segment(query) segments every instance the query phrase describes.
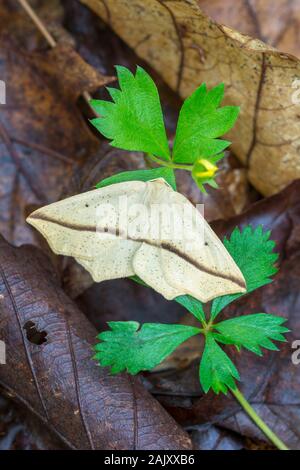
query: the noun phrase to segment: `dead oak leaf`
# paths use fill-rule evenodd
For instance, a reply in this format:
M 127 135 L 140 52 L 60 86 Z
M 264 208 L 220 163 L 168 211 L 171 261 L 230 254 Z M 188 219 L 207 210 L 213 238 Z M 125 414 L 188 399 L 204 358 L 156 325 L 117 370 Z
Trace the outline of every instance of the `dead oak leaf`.
M 148 393 L 137 379 L 124 374 L 111 376 L 108 370 L 97 366 L 92 359 L 92 346 L 95 342 L 96 331 L 85 317 L 59 286 L 49 260 L 39 249 L 29 246 L 14 248 L 0 237 L 0 292 L 4 297 L 0 304 L 0 328 L 2 337 L 6 344 L 7 364 L 0 367 L 0 384 L 10 395 L 20 401 L 33 412 L 69 447 L 77 449 L 149 449 L 189 449 L 191 444 L 187 435 Z M 43 332 L 43 342 L 38 333 Z

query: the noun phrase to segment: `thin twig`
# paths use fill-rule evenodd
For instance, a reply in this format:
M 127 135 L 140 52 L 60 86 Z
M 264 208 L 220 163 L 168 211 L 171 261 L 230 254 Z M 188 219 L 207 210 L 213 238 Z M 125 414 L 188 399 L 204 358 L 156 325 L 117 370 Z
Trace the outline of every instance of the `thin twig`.
M 50 46 L 53 48 L 57 45 L 57 43 L 42 21 L 41 20 L 30 5 L 27 0 L 18 0 L 18 1 L 23 8 L 36 26 L 42 34 Z M 81 94 L 88 105 L 90 110 L 91 110 L 95 117 L 98 117 L 98 115 L 93 109 L 90 105 L 90 101 L 92 97 L 88 91 L 85 91 Z
M 54 48 L 57 44 L 55 40 L 51 34 L 49 32 L 43 23 L 32 8 L 28 3 L 27 0 L 18 0 L 21 5 L 30 17 L 36 26 L 40 31 L 47 41 L 52 48 Z

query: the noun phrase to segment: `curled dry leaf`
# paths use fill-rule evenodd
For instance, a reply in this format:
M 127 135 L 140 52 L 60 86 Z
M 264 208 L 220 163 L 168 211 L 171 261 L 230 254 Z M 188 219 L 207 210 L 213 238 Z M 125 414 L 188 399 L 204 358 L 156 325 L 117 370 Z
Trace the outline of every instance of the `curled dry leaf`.
M 107 370 L 96 366 L 92 358 L 92 345 L 95 341 L 96 331 L 85 317 L 59 287 L 48 259 L 38 249 L 28 246 L 14 248 L 1 237 L 0 244 L 0 293 L 5 297 L 0 302 L 0 329 L 7 346 L 7 365 L 0 368 L 0 385 L 12 396 L 19 400 L 42 420 L 69 447 L 79 449 L 190 449 L 190 442 L 187 436 L 151 396 L 144 389 L 138 380 L 125 374 L 110 376 Z M 35 334 L 35 340 L 27 335 L 24 327 L 29 322 L 34 323 L 36 332 L 44 333 L 46 341 L 41 343 Z
M 276 241 L 277 249 L 280 254 L 280 269 L 273 282 L 234 302 L 220 316 L 228 318 L 258 312 L 266 312 L 288 318 L 287 326 L 292 331 L 287 336 L 287 342 L 282 344 L 279 352 L 264 351 L 263 357 L 259 357 L 242 349 L 242 353 L 227 349 L 240 372 L 242 391 L 258 413 L 277 434 L 293 449 L 300 449 L 300 439 L 299 435 L 300 421 L 299 403 L 300 385 L 299 366 L 292 362 L 292 342 L 300 337 L 300 295 L 299 291 L 300 279 L 300 233 L 299 229 L 300 211 L 300 183 L 298 180 L 280 193 L 254 204 L 248 211 L 227 221 L 219 221 L 212 225 L 220 237 L 231 233 L 236 224 L 241 228 L 249 224 L 256 226 L 261 224 L 272 232 L 272 238 Z M 163 393 L 161 400 L 165 407 L 174 415 L 177 420 L 187 425 L 211 422 L 245 436 L 262 441 L 266 439 L 258 429 L 245 414 L 234 400 L 224 396 L 203 395 L 199 399 L 199 386 L 194 378 L 198 375 L 199 359 L 188 369 L 164 376 L 160 379 L 156 376 L 147 376 L 155 385 L 153 390 L 156 394 Z M 174 399 L 178 389 L 183 397 Z M 201 352 L 199 343 L 195 348 Z
M 299 90 L 300 62 L 296 57 L 278 51 L 272 47 L 211 20 L 201 10 L 196 0 L 137 0 L 133 1 L 125 0 L 80 0 L 89 6 L 121 36 L 135 51 L 142 58 L 149 62 L 161 75 L 169 85 L 183 97 L 188 96 L 199 86 L 199 82 L 206 82 L 208 86 L 213 86 L 221 81 L 225 82 L 227 103 L 241 106 L 241 112 L 237 123 L 230 134 L 233 150 L 237 156 L 249 169 L 249 177 L 254 186 L 266 196 L 277 192 L 300 175 L 300 149 Z
M 51 50 L 36 53 L 25 50 L 20 43 L 20 31 L 15 39 L 12 32 L 16 26 L 22 27 L 23 16 L 10 14 L 5 24 L 3 10 L 0 14 L 0 38 L 1 42 L 0 61 L 0 77 L 8 84 L 6 94 L 6 105 L 1 105 L 0 122 L 0 230 L 7 239 L 17 245 L 34 241 L 33 234 L 24 223 L 29 206 L 38 206 L 57 200 L 61 191 L 76 168 L 90 155 L 98 151 L 100 144 L 88 128 L 76 104 L 79 95 L 85 90 L 94 90 L 105 84 L 109 79 L 97 72 L 90 66 L 69 46 L 62 44 Z

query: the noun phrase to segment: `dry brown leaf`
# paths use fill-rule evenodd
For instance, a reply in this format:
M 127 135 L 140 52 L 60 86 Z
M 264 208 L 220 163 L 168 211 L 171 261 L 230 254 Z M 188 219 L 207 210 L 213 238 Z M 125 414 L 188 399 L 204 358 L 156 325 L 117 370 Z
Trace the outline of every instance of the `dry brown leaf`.
M 70 46 L 61 44 L 51 50 L 35 53 L 29 52 L 20 46 L 19 38 L 12 35 L 13 25 L 19 25 L 19 15 L 9 17 L 11 22 L 4 27 L 4 21 L 1 15 L 0 28 L 1 49 L 0 54 L 0 77 L 7 83 L 6 104 L 1 106 L 0 121 L 0 230 L 7 239 L 17 245 L 34 241 L 32 233 L 25 224 L 25 217 L 28 206 L 36 206 L 57 200 L 68 179 L 73 173 L 76 167 L 85 161 L 88 156 L 99 151 L 100 143 L 89 129 L 76 104 L 79 95 L 85 90 L 94 90 L 107 83 L 108 78 L 102 75 L 84 61 Z
M 277 192 L 300 175 L 300 82 L 295 81 L 300 77 L 300 61 L 295 57 L 278 51 L 270 46 L 217 23 L 207 17 L 200 9 L 197 0 L 105 0 L 80 0 L 89 6 L 121 36 L 134 50 L 140 57 L 148 61 L 162 76 L 167 83 L 183 97 L 188 96 L 202 81 L 212 86 L 221 81 L 225 82 L 227 103 L 241 106 L 240 118 L 230 136 L 233 142 L 232 148 L 241 161 L 249 168 L 249 177 L 254 186 L 266 196 Z
M 7 364 L 0 367 L 0 386 L 13 397 L 41 419 L 68 447 L 79 449 L 190 449 L 190 441 L 187 435 L 144 389 L 138 379 L 123 373 L 113 377 L 107 369 L 98 367 L 92 359 L 93 353 L 92 346 L 95 342 L 96 331 L 76 306 L 65 294 L 60 287 L 49 259 L 38 249 L 28 245 L 17 249 L 10 245 L 0 236 L 0 292 L 3 296 L 0 305 L 0 325 L 1 335 L 6 344 Z
M 44 50 L 48 48 L 49 44 L 41 32 L 36 26 L 19 2 L 15 0 L 0 0 L 0 29 L 10 29 L 11 33 L 16 39 L 20 41 L 21 46 L 25 48 L 29 51 L 38 50 Z M 51 2 L 45 2 L 42 0 L 31 0 L 28 2 L 45 26 L 56 42 L 62 43 L 63 42 L 73 46 L 74 41 L 71 36 L 63 26 L 64 14 L 64 9 L 61 0 L 51 0 Z

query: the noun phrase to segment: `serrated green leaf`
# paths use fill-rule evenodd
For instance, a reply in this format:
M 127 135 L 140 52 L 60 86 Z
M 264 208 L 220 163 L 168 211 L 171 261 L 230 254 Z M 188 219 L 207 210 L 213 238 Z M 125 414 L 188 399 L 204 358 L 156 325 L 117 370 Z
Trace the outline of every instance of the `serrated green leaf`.
M 109 322 L 108 324 L 111 330 L 100 333 L 97 337 L 102 341 L 94 347 L 96 353 L 94 357 L 101 366 L 110 366 L 113 374 L 126 370 L 132 374 L 136 374 L 142 370 L 150 370 L 161 362 L 179 346 L 184 341 L 200 332 L 199 328 L 184 325 L 154 324 L 149 323 L 143 324 L 141 328 L 139 323 L 134 321 L 126 322 Z
M 223 242 L 226 248 L 240 269 L 244 276 L 247 288 L 247 294 L 258 288 L 271 282 L 271 277 L 278 271 L 274 264 L 278 258 L 278 254 L 273 252 L 276 243 L 270 239 L 270 231 L 263 231 L 262 225 L 254 229 L 248 225 L 242 232 L 236 226 L 229 239 L 225 238 Z M 238 294 L 228 295 L 217 298 L 213 300 L 211 312 L 211 318 L 214 319 L 220 311 L 233 301 L 245 294 Z
M 184 307 L 198 319 L 201 323 L 206 321 L 205 320 L 205 314 L 204 312 L 202 303 L 198 300 L 189 295 L 183 295 L 175 298 L 175 301 L 180 304 Z
M 215 339 L 226 344 L 234 344 L 240 348 L 243 347 L 258 355 L 262 355 L 261 347 L 272 350 L 279 350 L 270 340 L 285 341 L 283 334 L 289 331 L 286 327 L 282 326 L 286 319 L 269 314 L 263 313 L 256 313 L 258 314 L 247 315 L 223 321 L 214 325 L 219 334 L 214 334 Z
M 215 340 L 211 332 L 206 335 L 204 351 L 201 359 L 200 368 L 200 382 L 205 394 L 212 388 L 217 395 L 220 392 L 227 393 L 227 389 L 236 389 L 235 379 L 239 380 L 239 374 L 234 364 L 228 356 L 220 347 Z
M 147 181 L 152 180 L 158 178 L 162 178 L 176 191 L 176 182 L 174 173 L 173 169 L 163 167 L 153 168 L 155 169 L 144 170 L 128 171 L 119 173 L 112 176 L 104 179 L 95 185 L 97 189 L 102 188 L 109 185 L 129 181 Z
M 100 100 L 92 100 L 91 105 L 100 117 L 91 120 L 92 123 L 106 138 L 111 139 L 111 145 L 118 148 L 135 151 L 140 151 L 152 154 L 165 160 L 170 160 L 170 152 L 164 124 L 162 111 L 159 96 L 156 85 L 150 76 L 141 67 L 137 67 L 135 76 L 126 68 L 118 65 L 116 68 L 120 87 L 120 90 L 110 88 L 108 89 L 114 102 L 108 102 Z
M 217 139 L 230 130 L 236 121 L 239 112 L 239 108 L 235 106 L 226 106 L 218 109 L 224 94 L 224 84 L 221 84 L 208 91 L 203 83 L 190 97 L 186 99 L 180 111 L 175 138 L 172 159 L 177 163 L 193 163 L 200 158 L 206 158 L 217 154 L 221 152 L 230 145 L 229 141 Z

